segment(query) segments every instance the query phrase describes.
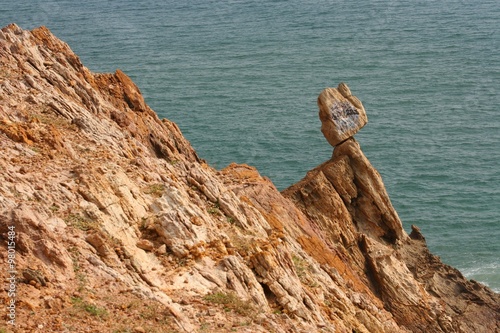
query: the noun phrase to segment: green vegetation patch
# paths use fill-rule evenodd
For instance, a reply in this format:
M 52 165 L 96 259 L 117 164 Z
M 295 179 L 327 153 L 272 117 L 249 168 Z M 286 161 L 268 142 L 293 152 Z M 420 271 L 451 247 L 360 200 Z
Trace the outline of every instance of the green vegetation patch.
M 151 195 L 155 197 L 161 197 L 164 193 L 166 189 L 165 185 L 161 183 L 156 183 L 148 186 L 144 189 L 144 193 Z
M 308 268 L 308 264 L 301 258 L 297 256 L 293 256 L 292 259 L 297 275 L 299 278 L 300 279 L 304 278 L 307 270 Z
M 83 231 L 96 230 L 98 229 L 98 222 L 87 217 L 77 214 L 70 214 L 64 219 L 67 224 L 67 225 L 72 226 Z
M 240 315 L 249 316 L 253 315 L 256 311 L 252 303 L 245 301 L 241 300 L 235 293 L 231 292 L 218 292 L 209 294 L 204 297 L 204 300 L 216 304 L 220 304 L 224 306 L 224 311 L 234 311 Z
M 94 316 L 101 318 L 104 318 L 108 316 L 108 312 L 105 308 L 101 308 L 93 304 L 84 301 L 82 298 L 78 297 L 72 297 L 71 301 L 72 301 L 73 306 L 79 309 L 81 309 L 85 311 L 91 315 Z

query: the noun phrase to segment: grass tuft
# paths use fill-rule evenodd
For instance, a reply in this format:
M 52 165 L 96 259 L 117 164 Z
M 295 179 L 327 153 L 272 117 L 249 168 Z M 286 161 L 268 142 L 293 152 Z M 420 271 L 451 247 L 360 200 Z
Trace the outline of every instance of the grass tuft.
M 86 217 L 82 216 L 78 214 L 70 214 L 64 219 L 67 224 L 67 225 L 72 226 L 83 231 L 96 230 L 98 226 L 97 222 Z
M 224 311 L 234 311 L 240 315 L 249 316 L 253 315 L 256 311 L 254 307 L 250 302 L 241 300 L 235 293 L 231 292 L 218 292 L 209 294 L 204 297 L 204 300 L 216 304 L 220 304 L 224 306 Z
M 71 300 L 74 306 L 85 311 L 93 316 L 100 317 L 98 318 L 103 318 L 107 317 L 108 313 L 106 309 L 105 308 L 101 308 L 93 304 L 88 303 L 83 300 L 82 298 L 78 297 L 72 297 L 72 299 Z
M 164 193 L 166 189 L 165 185 L 160 183 L 150 184 L 147 188 L 144 189 L 144 193 L 149 194 L 155 197 L 161 197 Z

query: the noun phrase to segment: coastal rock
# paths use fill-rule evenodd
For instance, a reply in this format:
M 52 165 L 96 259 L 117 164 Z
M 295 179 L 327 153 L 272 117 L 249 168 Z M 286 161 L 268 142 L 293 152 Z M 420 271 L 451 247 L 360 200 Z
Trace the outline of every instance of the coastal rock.
M 118 69 L 115 73 L 115 75 L 122 87 L 123 91 L 123 96 L 129 107 L 133 110 L 142 112 L 146 111 L 146 105 L 143 97 L 138 88 L 127 75 Z
M 335 226 L 339 235 L 337 243 L 331 245 L 335 251 L 350 259 L 344 261 L 383 304 L 383 308 L 390 312 L 400 328 L 407 329 L 412 332 L 485 332 L 494 331 L 497 324 L 500 308 L 491 297 L 492 293 L 482 293 L 481 300 L 475 298 L 474 287 L 454 269 L 441 263 L 438 258 L 430 254 L 425 244 L 425 239 L 416 226 L 409 237 L 403 229 L 401 222 L 391 203 L 380 176 L 363 154 L 359 145 L 354 139 L 350 138 L 336 147 L 330 160 L 310 171 L 303 180 L 284 191 L 283 195 L 289 198 L 308 216 L 313 217 L 322 238 L 327 239 L 332 236 L 327 226 L 336 219 L 332 215 L 332 206 L 329 202 L 338 195 L 335 206 L 346 207 Z M 484 312 L 480 314 L 471 302 L 468 307 L 463 303 L 472 298 L 485 305 Z M 484 318 L 482 324 L 464 319 L 475 315 Z M 356 242 L 349 241 L 348 234 L 358 235 Z M 498 298 L 498 293 L 493 298 Z
M 43 27 L 28 31 L 11 24 L 0 31 L 0 234 L 5 235 L 13 226 L 16 233 L 16 271 L 20 272 L 16 293 L 16 332 L 38 332 L 40 323 L 47 332 L 127 331 L 216 332 L 415 332 L 494 332 L 499 328 L 500 296 L 483 285 L 469 280 L 428 252 L 424 237 L 415 226 L 410 237 L 405 232 L 377 171 L 369 163 L 351 133 L 336 144 L 332 158 L 309 172 L 301 181 L 281 193 L 252 166 L 234 164 L 217 171 L 199 158 L 174 122 L 159 119 L 146 103 L 136 85 L 120 70 L 113 74 L 95 74 L 87 69 L 69 47 Z M 331 95 L 360 112 L 362 104 L 341 84 Z M 7 262 L 7 242 L 1 242 L 0 260 Z M 361 123 L 351 122 L 356 129 Z
M 344 83 L 340 83 L 337 88 L 327 88 L 322 91 L 318 97 L 319 117 L 322 123 L 321 130 L 328 142 L 334 147 L 340 143 L 351 137 L 367 124 L 367 116 L 364 108 L 360 100 L 351 94 L 349 87 Z

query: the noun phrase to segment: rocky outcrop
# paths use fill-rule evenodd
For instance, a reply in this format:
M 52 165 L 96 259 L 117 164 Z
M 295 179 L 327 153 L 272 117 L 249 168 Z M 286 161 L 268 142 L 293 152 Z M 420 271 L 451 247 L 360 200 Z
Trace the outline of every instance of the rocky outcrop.
M 379 174 L 370 164 L 362 152 L 358 143 L 352 138 L 334 148 L 333 158 L 310 172 L 303 180 L 286 190 L 283 194 L 291 199 L 318 226 L 322 229 L 323 239 L 336 240 L 330 246 L 348 258 L 347 262 L 356 275 L 362 277 L 364 285 L 384 304 L 383 308 L 389 311 L 399 326 L 412 332 L 494 332 L 497 328 L 499 317 L 498 295 L 474 282 L 469 282 L 456 270 L 441 263 L 438 258 L 429 253 L 423 237 L 415 226 L 410 237 L 404 232 L 397 214 L 391 204 Z M 336 231 L 349 230 L 334 237 L 328 234 L 332 221 Z M 481 310 L 465 300 L 475 300 L 485 306 Z M 470 307 L 456 308 L 448 304 L 468 303 Z M 470 319 L 476 317 L 487 317 L 480 322 Z M 435 293 L 442 287 L 448 292 Z M 440 287 L 434 286 L 432 281 L 439 281 Z M 484 296 L 476 299 L 477 292 Z M 378 331 L 370 328 L 370 332 Z
M 12 24 L 0 31 L 0 224 L 2 262 L 7 262 L 7 231 L 15 229 L 16 295 L 2 294 L 4 304 L 15 300 L 16 332 L 444 332 L 493 332 L 499 328 L 499 295 L 476 282 L 466 280 L 458 271 L 441 263 L 438 258 L 430 254 L 417 227 L 407 236 L 387 194 L 379 175 L 364 156 L 358 143 L 350 135 L 337 144 L 331 159 L 308 173 L 304 179 L 281 194 L 270 181 L 260 175 L 254 167 L 234 164 L 217 171 L 200 159 L 174 123 L 159 119 L 146 104 L 137 86 L 120 69 L 114 74 L 95 74 L 86 69 L 72 50 L 43 27 L 28 32 Z M 346 99 L 361 107 L 340 88 Z

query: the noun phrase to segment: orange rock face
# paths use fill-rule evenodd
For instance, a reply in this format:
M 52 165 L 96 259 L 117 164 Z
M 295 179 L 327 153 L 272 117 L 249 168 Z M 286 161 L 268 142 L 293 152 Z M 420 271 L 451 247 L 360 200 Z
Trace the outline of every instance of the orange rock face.
M 4 305 L 14 300 L 16 307 L 15 327 L 5 322 L 0 328 L 17 332 L 123 332 L 127 331 L 180 332 L 496 332 L 499 324 L 499 295 L 476 282 L 466 280 L 457 270 L 445 265 L 428 251 L 423 235 L 416 228 L 407 236 L 386 192 L 381 177 L 365 157 L 358 143 L 349 136 L 337 143 L 332 158 L 308 173 L 301 181 L 281 193 L 251 166 L 234 164 L 217 171 L 200 159 L 174 123 L 161 119 L 149 108 L 136 85 L 120 70 L 113 74 L 92 74 L 68 46 L 42 27 L 28 32 L 12 24 L 0 31 L 0 233 L 5 240 L 9 230 L 15 229 L 16 298 L 2 294 Z M 358 109 L 362 107 L 343 84 L 336 91 Z M 7 241 L 1 243 L 0 256 L 4 264 L 8 258 Z

